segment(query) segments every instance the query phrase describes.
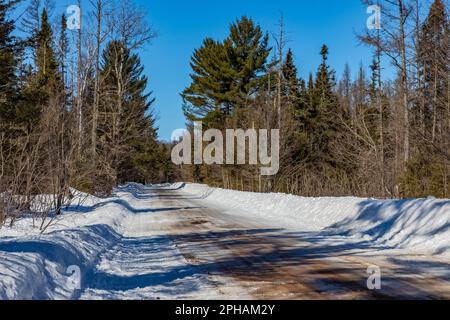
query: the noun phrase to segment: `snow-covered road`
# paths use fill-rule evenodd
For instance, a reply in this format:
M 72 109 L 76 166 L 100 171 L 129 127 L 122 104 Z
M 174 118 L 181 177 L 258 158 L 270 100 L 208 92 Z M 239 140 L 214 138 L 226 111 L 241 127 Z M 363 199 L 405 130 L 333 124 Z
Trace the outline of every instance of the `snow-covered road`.
M 274 221 L 259 219 L 209 200 L 207 194 L 191 194 L 176 186 L 148 188 L 132 185 L 118 190 L 114 198 L 83 209 L 84 213 L 69 214 L 59 222 L 78 226 L 71 228 L 56 226 L 49 234 L 41 236 L 10 237 L 7 230 L 0 234 L 0 299 L 307 299 L 385 299 L 408 298 L 450 298 L 450 260 L 444 256 L 418 255 L 403 250 L 384 247 L 371 241 L 282 227 Z M 71 291 L 65 287 L 66 268 L 71 265 L 81 266 L 81 290 Z M 368 290 L 368 267 L 380 267 L 382 290 Z
M 384 254 L 382 248 L 362 243 L 345 243 L 340 239 L 327 239 L 310 234 L 280 229 L 240 216 L 238 212 L 226 212 L 197 195 L 189 195 L 178 190 L 164 189 L 133 191 L 133 205 L 139 209 L 135 209 L 135 214 L 126 219 L 124 238 L 104 254 L 94 273 L 87 278 L 82 298 L 217 298 L 232 299 L 236 298 L 275 299 L 337 299 L 412 298 L 417 297 L 450 298 L 450 265 L 426 257 L 402 255 L 390 253 Z M 373 291 L 367 289 L 368 267 L 375 265 L 381 267 L 382 289 Z
M 233 286 L 231 282 L 221 277 L 212 275 L 208 270 L 196 266 L 195 262 L 191 256 L 183 254 L 179 249 L 179 243 L 176 238 L 177 230 L 174 225 L 179 217 L 187 216 L 199 209 L 183 201 L 177 201 L 175 191 L 132 190 L 120 194 L 125 199 L 132 214 L 127 216 L 122 223 L 123 234 L 119 241 L 101 255 L 98 264 L 86 274 L 81 293 L 79 297 L 84 299 L 219 299 L 225 296 L 232 297 L 236 294 L 240 295 L 244 298 L 249 298 L 237 285 Z

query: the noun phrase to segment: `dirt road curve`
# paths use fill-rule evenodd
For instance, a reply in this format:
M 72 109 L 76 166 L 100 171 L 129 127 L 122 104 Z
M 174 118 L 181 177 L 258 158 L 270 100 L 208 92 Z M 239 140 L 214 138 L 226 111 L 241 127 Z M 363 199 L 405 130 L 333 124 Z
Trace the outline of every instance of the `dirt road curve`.
M 431 262 L 429 258 L 423 257 L 400 256 L 395 258 L 372 257 L 367 254 L 372 248 L 363 246 L 355 252 L 341 245 L 324 245 L 309 235 L 273 228 L 209 207 L 201 197 L 187 195 L 177 190 L 158 189 L 149 192 L 147 196 L 152 199 L 152 207 L 158 211 L 164 211 L 164 219 L 158 225 L 161 231 L 168 235 L 187 261 L 199 272 L 215 277 L 227 278 L 241 286 L 251 298 L 258 299 L 388 299 L 419 298 L 441 299 L 450 298 L 450 280 L 447 272 L 443 277 L 430 272 L 433 268 L 448 267 L 445 263 L 437 261 Z M 367 267 L 376 264 L 382 269 L 382 289 L 373 291 L 367 289 Z M 141 195 L 144 201 L 147 195 Z

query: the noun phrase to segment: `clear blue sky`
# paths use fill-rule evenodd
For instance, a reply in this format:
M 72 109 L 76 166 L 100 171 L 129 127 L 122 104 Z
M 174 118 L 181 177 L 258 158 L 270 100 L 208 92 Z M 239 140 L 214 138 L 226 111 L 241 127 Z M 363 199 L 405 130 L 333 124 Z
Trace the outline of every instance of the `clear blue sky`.
M 223 39 L 227 34 L 230 22 L 243 15 L 251 16 L 265 30 L 276 34 L 279 17 L 283 15 L 290 46 L 294 52 L 300 75 L 305 78 L 308 73 L 315 70 L 320 62 L 319 48 L 325 43 L 330 47 L 330 63 L 339 75 L 347 61 L 355 73 L 361 61 L 367 66 L 372 61 L 369 49 L 359 44 L 354 33 L 365 29 L 367 19 L 366 8 L 359 0 L 328 0 L 324 1 L 298 0 L 278 0 L 274 1 L 248 0 L 230 0 L 226 1 L 200 0 L 185 1 L 177 0 L 168 1 L 160 0 L 136 0 L 148 10 L 149 20 L 158 32 L 158 36 L 142 55 L 150 81 L 150 85 L 157 100 L 155 105 L 159 119 L 158 124 L 161 139 L 169 140 L 173 130 L 184 127 L 185 119 L 181 111 L 182 102 L 179 94 L 190 82 L 190 58 L 195 48 L 200 46 L 204 38 L 208 36 L 217 39 Z
M 261 25 L 263 29 L 273 34 L 277 33 L 278 21 L 282 13 L 289 41 L 288 45 L 293 49 L 300 75 L 306 78 L 309 72 L 314 72 L 320 62 L 319 50 L 322 44 L 327 44 L 330 49 L 330 64 L 337 72 L 339 77 L 347 61 L 355 74 L 361 62 L 367 67 L 371 61 L 370 49 L 358 44 L 355 33 L 364 30 L 368 16 L 365 6 L 358 0 L 230 0 L 226 1 L 206 0 L 134 0 L 148 11 L 148 21 L 158 33 L 158 37 L 140 53 L 149 79 L 149 90 L 153 90 L 156 100 L 155 107 L 158 118 L 159 134 L 161 139 L 169 140 L 174 130 L 185 126 L 185 119 L 181 110 L 182 102 L 179 94 L 190 82 L 190 58 L 195 48 L 199 47 L 206 36 L 216 39 L 222 39 L 227 36 L 230 23 L 243 15 L 248 15 Z M 53 15 L 57 17 L 65 11 L 68 5 L 76 3 L 76 0 L 57 0 Z

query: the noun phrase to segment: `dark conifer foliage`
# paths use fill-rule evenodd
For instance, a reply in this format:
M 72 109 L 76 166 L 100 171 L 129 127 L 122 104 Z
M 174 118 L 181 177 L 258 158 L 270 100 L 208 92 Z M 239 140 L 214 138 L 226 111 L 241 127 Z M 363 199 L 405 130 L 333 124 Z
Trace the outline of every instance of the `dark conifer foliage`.
M 20 42 L 12 35 L 15 28 L 14 21 L 9 17 L 18 1 L 13 1 L 1 0 L 0 3 L 0 118 L 1 122 L 14 120 L 14 105 L 17 101 L 18 97 L 18 83 L 19 81 L 17 71 L 22 49 Z
M 99 135 L 100 147 L 111 159 L 112 167 L 117 173 L 118 181 L 122 183 L 129 181 L 149 182 L 155 180 L 155 174 L 160 158 L 158 154 L 159 149 L 154 120 L 151 109 L 154 99 L 150 98 L 151 93 L 146 93 L 148 79 L 143 74 L 144 69 L 138 55 L 132 53 L 122 42 L 112 41 L 107 46 L 103 54 L 101 70 L 102 79 L 100 113 Z
M 182 92 L 182 96 L 185 102 L 185 112 L 188 120 L 202 119 L 220 123 L 225 117 L 233 115 L 237 108 L 248 106 L 248 102 L 261 86 L 264 73 L 267 67 L 267 60 L 270 50 L 268 46 L 268 35 L 264 35 L 259 26 L 255 24 L 253 20 L 246 17 L 243 17 L 231 25 L 229 36 L 222 42 L 216 41 L 209 38 L 205 39 L 201 48 L 197 49 L 194 53 L 191 64 L 192 70 L 192 84 Z

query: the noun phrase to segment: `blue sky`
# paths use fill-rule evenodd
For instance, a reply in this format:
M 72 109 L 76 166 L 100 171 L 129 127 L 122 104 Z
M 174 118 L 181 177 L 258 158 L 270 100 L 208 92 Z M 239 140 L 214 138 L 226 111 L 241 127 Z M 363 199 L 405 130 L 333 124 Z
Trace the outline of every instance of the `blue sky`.
M 322 44 L 327 44 L 330 49 L 330 63 L 340 76 L 347 61 L 350 65 L 355 74 L 361 62 L 367 67 L 372 60 L 369 48 L 359 45 L 355 33 L 365 29 L 368 16 L 365 6 L 358 0 L 264 0 L 230 0 L 226 1 L 204 0 L 171 0 L 133 0 L 147 10 L 148 21 L 158 33 L 158 37 L 140 53 L 149 81 L 149 90 L 152 90 L 156 99 L 155 106 L 158 122 L 160 139 L 169 140 L 173 131 L 185 126 L 185 119 L 181 110 L 182 102 L 179 94 L 190 82 L 190 58 L 195 48 L 199 47 L 206 36 L 221 40 L 227 36 L 230 23 L 244 15 L 250 16 L 265 30 L 272 34 L 277 33 L 277 27 L 280 16 L 283 15 L 289 42 L 288 46 L 293 49 L 300 76 L 306 77 L 310 71 L 314 72 L 320 62 L 319 50 Z M 76 0 L 56 0 L 54 18 L 66 11 L 68 5 L 76 3 Z

